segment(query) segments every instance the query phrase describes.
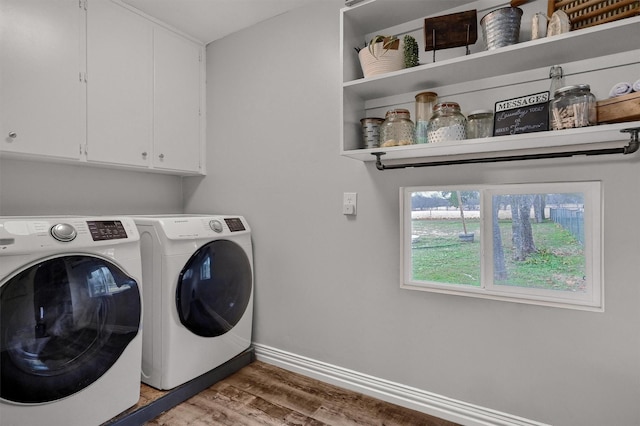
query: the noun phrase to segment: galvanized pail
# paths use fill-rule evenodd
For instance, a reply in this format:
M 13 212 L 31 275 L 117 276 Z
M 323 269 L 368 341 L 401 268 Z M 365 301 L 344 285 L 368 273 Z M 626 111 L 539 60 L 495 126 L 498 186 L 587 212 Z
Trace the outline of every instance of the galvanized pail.
M 481 19 L 480 23 L 487 50 L 491 50 L 502 47 L 518 43 L 519 37 L 521 18 L 523 13 L 522 9 L 515 7 L 505 7 L 493 11 L 487 14 Z
M 380 146 L 380 127 L 385 120 L 382 118 L 367 117 L 360 120 L 362 127 L 362 135 L 363 139 L 361 148 L 376 148 Z

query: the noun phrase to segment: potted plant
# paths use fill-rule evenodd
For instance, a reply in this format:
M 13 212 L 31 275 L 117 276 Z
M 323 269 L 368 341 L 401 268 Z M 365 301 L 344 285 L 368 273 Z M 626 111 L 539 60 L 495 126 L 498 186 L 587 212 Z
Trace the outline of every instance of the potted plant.
M 366 48 L 355 48 L 358 52 L 360 63 L 365 77 L 376 75 L 399 70 L 404 69 L 404 51 L 400 48 L 401 40 L 394 36 L 376 35 L 368 44 L 364 44 Z

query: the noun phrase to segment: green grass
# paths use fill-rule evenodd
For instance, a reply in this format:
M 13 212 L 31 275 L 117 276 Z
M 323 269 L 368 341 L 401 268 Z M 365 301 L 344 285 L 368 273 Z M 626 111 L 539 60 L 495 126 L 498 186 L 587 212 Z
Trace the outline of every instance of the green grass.
M 552 222 L 532 223 L 532 229 L 537 252 L 532 254 L 524 261 L 513 261 L 513 249 L 511 239 L 511 221 L 501 221 L 500 226 L 508 278 L 498 284 L 534 288 L 541 288 L 565 291 L 584 291 L 585 260 L 582 246 L 570 233 Z M 476 234 L 473 243 L 459 241 L 458 234 L 463 232 L 462 222 L 458 220 L 413 220 L 412 234 L 420 237 L 412 243 L 413 276 L 414 280 L 480 286 L 480 225 L 478 220 L 466 220 L 467 232 Z
M 537 252 L 532 254 L 524 262 L 516 262 L 511 260 L 513 256 L 513 249 L 510 237 L 510 221 L 507 225 L 509 229 L 507 238 L 503 235 L 503 242 L 507 264 L 508 279 L 499 284 L 568 291 L 584 291 L 585 279 L 585 262 L 583 246 L 570 233 L 552 222 L 546 222 L 539 224 L 532 224 L 533 234 Z
M 475 233 L 474 242 L 460 242 L 458 235 L 463 232 L 462 222 L 454 220 L 413 220 L 413 234 L 420 237 L 412 244 L 413 270 L 413 277 L 418 280 L 431 281 L 454 284 L 480 285 L 480 249 L 479 236 L 480 222 L 467 220 L 467 233 Z

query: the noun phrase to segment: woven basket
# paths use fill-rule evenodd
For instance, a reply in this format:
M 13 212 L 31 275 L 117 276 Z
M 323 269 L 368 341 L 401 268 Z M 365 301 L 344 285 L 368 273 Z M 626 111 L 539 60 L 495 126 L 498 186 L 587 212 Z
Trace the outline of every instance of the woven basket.
M 400 70 L 404 68 L 404 54 L 402 44 L 402 42 L 399 43 L 397 48 L 384 49 L 382 41 L 373 45 L 373 51 L 374 55 L 372 55 L 368 47 L 361 49 L 358 54 L 364 77 L 372 76 Z
M 571 23 L 571 30 L 580 29 L 633 16 L 640 15 L 640 0 L 548 0 L 548 16 L 550 16 L 557 10 L 562 10 L 569 16 Z

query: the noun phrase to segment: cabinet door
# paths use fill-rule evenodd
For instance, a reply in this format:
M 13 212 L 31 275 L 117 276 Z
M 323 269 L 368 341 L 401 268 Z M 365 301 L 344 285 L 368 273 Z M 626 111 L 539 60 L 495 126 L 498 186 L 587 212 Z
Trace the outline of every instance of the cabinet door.
M 152 82 L 152 46 L 153 28 L 151 22 L 125 8 L 110 1 L 102 0 L 89 2 L 87 13 L 87 71 L 88 75 L 87 90 L 87 157 L 88 161 L 111 163 L 123 165 L 148 166 L 151 153 L 153 101 Z
M 4 153 L 17 153 L 39 156 L 75 159 L 80 158 L 80 147 L 84 139 L 84 84 L 81 80 L 82 62 L 84 57 L 81 52 L 84 22 L 84 9 L 79 6 L 78 0 L 0 0 L 0 87 L 2 92 L 0 96 L 0 150 Z
M 200 98 L 203 91 L 201 87 L 201 46 L 161 27 L 155 27 L 154 32 L 154 149 L 153 166 L 157 168 L 198 172 L 200 167 L 200 149 L 201 145 L 200 126 Z

